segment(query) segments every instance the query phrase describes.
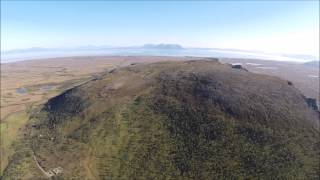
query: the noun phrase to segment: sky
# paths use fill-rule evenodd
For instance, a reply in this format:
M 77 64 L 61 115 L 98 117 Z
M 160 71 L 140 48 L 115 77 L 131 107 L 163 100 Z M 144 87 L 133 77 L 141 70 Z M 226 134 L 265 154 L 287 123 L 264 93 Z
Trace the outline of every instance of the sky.
M 227 48 L 268 52 L 296 54 L 305 54 L 319 56 L 319 1 L 291 1 L 287 0 L 282 1 L 179 1 L 101 1 L 6 1 L 1 0 L 1 51 L 37 47 L 51 48 L 58 47 L 72 47 L 92 45 L 128 46 L 141 45 L 148 43 L 168 43 L 179 44 L 186 47 Z

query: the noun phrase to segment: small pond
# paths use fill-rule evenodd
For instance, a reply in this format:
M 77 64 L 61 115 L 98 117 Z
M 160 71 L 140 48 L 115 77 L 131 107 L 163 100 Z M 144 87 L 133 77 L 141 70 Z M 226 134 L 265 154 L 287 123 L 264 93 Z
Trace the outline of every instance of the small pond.
M 54 85 L 43 85 L 45 86 L 41 86 L 39 90 L 42 91 L 48 91 L 53 89 L 57 87 Z
M 28 93 L 28 90 L 26 88 L 22 87 L 19 88 L 18 89 L 17 87 L 16 92 L 20 94 L 24 94 Z

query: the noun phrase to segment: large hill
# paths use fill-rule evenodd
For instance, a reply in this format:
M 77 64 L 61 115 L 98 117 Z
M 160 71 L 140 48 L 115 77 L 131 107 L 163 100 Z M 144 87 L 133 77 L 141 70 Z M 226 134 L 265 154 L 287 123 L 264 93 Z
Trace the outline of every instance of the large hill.
M 251 73 L 241 68 L 234 68 L 227 64 L 220 64 L 215 58 L 206 60 L 171 62 L 162 62 L 147 64 L 134 64 L 103 73 L 91 81 L 68 90 L 50 100 L 38 109 L 33 111 L 23 143 L 15 145 L 16 151 L 4 173 L 3 179 L 22 178 L 36 178 L 50 176 L 67 179 L 233 179 L 237 178 L 258 179 L 317 179 L 319 172 L 319 113 L 308 107 L 305 97 L 289 82 L 270 76 Z

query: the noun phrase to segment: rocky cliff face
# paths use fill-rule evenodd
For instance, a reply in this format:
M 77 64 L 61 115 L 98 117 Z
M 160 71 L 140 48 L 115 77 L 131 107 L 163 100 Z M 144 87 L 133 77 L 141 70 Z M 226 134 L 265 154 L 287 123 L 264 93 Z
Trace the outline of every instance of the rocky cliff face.
M 306 101 L 309 107 L 314 110 L 317 111 L 319 110 L 317 103 L 317 100 L 313 98 L 306 98 Z
M 86 106 L 87 102 L 83 99 L 81 98 L 81 94 L 84 94 L 80 92 L 82 91 L 77 89 L 79 88 L 74 88 L 69 90 L 68 90 L 57 96 L 49 100 L 44 106 L 42 110 L 43 112 L 47 113 L 48 125 L 50 128 L 54 128 L 54 126 L 62 121 L 64 121 L 73 116 L 75 116 L 82 112 Z

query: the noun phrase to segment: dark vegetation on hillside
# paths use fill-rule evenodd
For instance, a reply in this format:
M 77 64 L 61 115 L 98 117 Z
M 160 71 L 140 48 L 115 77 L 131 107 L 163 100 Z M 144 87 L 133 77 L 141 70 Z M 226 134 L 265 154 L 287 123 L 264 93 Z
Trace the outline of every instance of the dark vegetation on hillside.
M 77 87 L 72 89 L 68 90 L 60 95 L 57 96 L 49 100 L 45 105 L 43 109 L 43 111 L 45 111 L 52 115 L 47 117 L 49 118 L 48 123 L 49 128 L 54 128 L 54 126 L 58 123 L 71 116 L 74 116 L 83 111 L 87 103 L 86 101 L 81 98 L 81 94 Z
M 229 65 L 222 65 L 214 59 L 200 61 L 170 62 L 135 65 L 113 71 L 100 78 L 70 90 L 48 101 L 39 112 L 33 114 L 31 123 L 33 127 L 30 132 L 29 145 L 45 169 L 51 169 L 58 166 L 63 168 L 63 173 L 54 178 L 68 179 L 72 178 L 105 179 L 267 179 L 319 179 L 319 125 L 318 112 L 309 108 L 305 99 L 295 87 L 286 81 L 273 77 L 254 74 L 242 69 L 236 69 Z M 33 163 L 26 161 L 12 163 L 5 171 L 5 177 L 26 176 L 25 174 L 15 174 L 17 168 L 23 163 Z

